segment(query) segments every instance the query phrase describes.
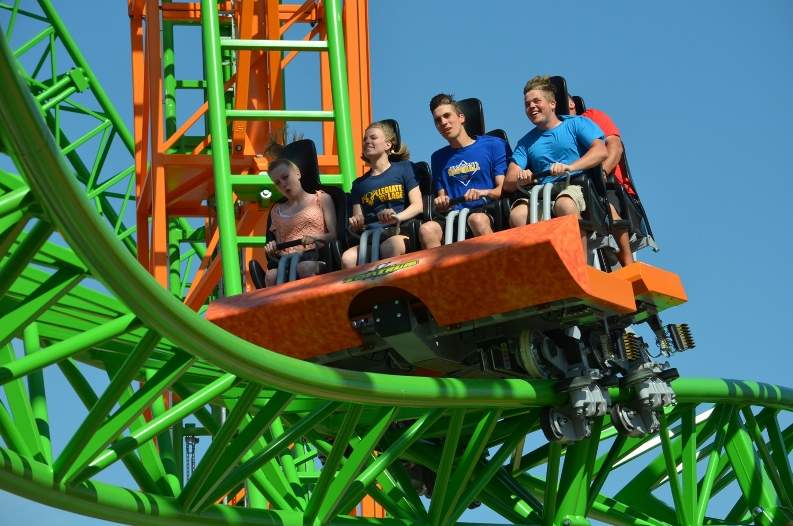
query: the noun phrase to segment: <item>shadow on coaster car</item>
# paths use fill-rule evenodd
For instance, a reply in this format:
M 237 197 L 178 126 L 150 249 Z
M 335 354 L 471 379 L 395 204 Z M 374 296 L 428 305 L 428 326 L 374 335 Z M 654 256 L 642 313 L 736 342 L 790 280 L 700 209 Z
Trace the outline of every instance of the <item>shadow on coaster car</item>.
M 206 312 L 207 319 L 241 338 L 283 354 L 341 368 L 389 373 L 465 377 L 509 377 L 556 380 L 558 388 L 568 392 L 570 401 L 566 407 L 549 409 L 543 416 L 543 427 L 551 440 L 576 440 L 588 435 L 591 419 L 611 410 L 614 421 L 625 434 L 640 434 L 657 430 L 656 411 L 675 401 L 667 382 L 676 372 L 655 362 L 641 338 L 624 330 L 633 324 L 650 320 L 659 326 L 667 354 L 694 346 L 685 325 L 661 327 L 658 312 L 687 300 L 678 276 L 640 262 L 609 274 L 585 265 L 576 218 L 562 217 L 338 272 L 314 276 L 279 286 L 214 301 Z M 632 403 L 611 405 L 606 388 L 619 382 L 636 394 Z

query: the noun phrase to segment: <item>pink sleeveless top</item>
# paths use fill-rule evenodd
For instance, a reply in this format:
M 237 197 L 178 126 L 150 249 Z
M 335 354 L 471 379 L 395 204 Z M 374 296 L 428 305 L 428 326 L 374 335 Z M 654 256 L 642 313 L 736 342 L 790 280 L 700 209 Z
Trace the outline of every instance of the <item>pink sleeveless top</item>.
M 274 232 L 277 242 L 281 243 L 301 238 L 307 235 L 316 236 L 327 232 L 321 200 L 321 196 L 324 192 L 317 190 L 314 201 L 291 216 L 282 215 L 282 204 L 276 204 L 271 211 L 271 225 L 270 230 Z M 282 252 L 291 253 L 313 248 L 313 244 L 305 247 L 301 246 L 291 247 Z

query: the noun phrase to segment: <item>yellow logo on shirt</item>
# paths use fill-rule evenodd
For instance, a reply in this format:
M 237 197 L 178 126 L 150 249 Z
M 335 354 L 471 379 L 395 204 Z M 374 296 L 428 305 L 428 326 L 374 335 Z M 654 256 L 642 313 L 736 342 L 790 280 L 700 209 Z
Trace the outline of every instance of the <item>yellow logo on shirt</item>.
M 471 174 L 481 169 L 478 161 L 471 162 L 461 161 L 459 164 L 449 167 L 448 172 L 447 171 L 449 177 L 456 177 L 462 174 Z
M 404 188 L 402 184 L 395 184 L 393 185 L 385 186 L 374 190 L 365 194 L 361 197 L 361 203 L 373 208 L 376 199 L 380 202 L 404 200 Z

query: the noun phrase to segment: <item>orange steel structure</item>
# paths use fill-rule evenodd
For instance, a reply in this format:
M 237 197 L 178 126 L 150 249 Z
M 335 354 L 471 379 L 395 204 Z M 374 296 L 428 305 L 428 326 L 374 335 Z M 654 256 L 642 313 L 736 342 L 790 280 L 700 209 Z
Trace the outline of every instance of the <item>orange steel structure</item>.
M 176 89 L 192 83 L 192 89 L 201 89 L 201 81 L 178 81 L 173 78 L 174 52 L 172 42 L 165 42 L 171 26 L 189 26 L 201 32 L 201 7 L 199 2 L 176 3 L 160 0 L 129 0 L 133 90 L 138 241 L 138 259 L 162 285 L 167 287 L 169 280 L 169 232 L 172 218 L 205 218 L 207 251 L 184 302 L 196 310 L 204 303 L 221 278 L 220 258 L 213 257 L 219 240 L 211 202 L 214 194 L 212 157 L 207 151 L 213 138 L 207 133 L 197 137 L 188 135 L 208 112 L 206 98 L 181 124 L 175 121 Z M 283 4 L 276 0 L 237 0 L 220 2 L 221 22 L 236 39 L 281 40 L 287 32 L 308 25 L 304 40 L 326 39 L 326 28 L 321 1 L 308 0 L 301 4 Z M 286 110 L 286 69 L 298 52 L 236 50 L 236 70 L 225 82 L 229 108 L 247 110 Z M 345 0 L 342 12 L 347 65 L 352 135 L 356 159 L 360 157 L 362 132 L 371 120 L 370 77 L 367 0 Z M 238 174 L 256 174 L 267 169 L 266 151 L 271 143 L 285 141 L 285 123 L 281 121 L 255 121 L 239 120 L 230 122 L 231 169 Z M 238 209 L 237 225 L 238 235 L 263 235 L 268 210 L 253 202 Z M 321 174 L 339 174 L 339 162 L 333 121 L 324 121 L 319 160 Z M 327 53 L 319 53 L 319 76 L 321 110 L 332 108 L 330 77 Z M 259 248 L 245 248 L 247 260 Z

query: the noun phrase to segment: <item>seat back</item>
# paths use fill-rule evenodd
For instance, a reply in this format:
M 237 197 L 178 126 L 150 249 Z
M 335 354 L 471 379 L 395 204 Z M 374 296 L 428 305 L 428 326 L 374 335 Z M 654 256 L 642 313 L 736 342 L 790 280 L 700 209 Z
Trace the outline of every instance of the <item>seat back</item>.
M 313 141 L 309 139 L 302 139 L 288 144 L 283 147 L 280 157 L 288 159 L 299 167 L 301 174 L 301 185 L 306 192 L 313 193 L 319 188 L 320 182 L 320 174 L 316 147 Z
M 487 132 L 486 131 L 486 135 L 495 137 L 499 138 L 503 140 L 508 144 L 509 144 L 508 136 L 505 130 L 501 129 L 495 129 Z
M 464 127 L 466 131 L 471 138 L 485 134 L 485 125 L 482 101 L 476 98 L 467 98 L 457 102 L 457 103 L 465 117 Z
M 577 96 L 572 96 L 572 98 L 574 102 L 576 110 L 576 114 L 579 115 L 583 114 L 586 110 L 586 105 L 583 98 L 579 96 L 575 95 Z
M 414 175 L 418 183 L 422 195 L 423 207 L 422 219 L 426 221 L 430 220 L 432 216 L 433 200 L 433 196 L 432 177 L 430 165 L 426 161 L 412 162 Z
M 615 205 L 621 217 L 630 221 L 631 244 L 634 251 L 649 246 L 654 250 L 658 251 L 649 219 L 641 201 L 635 181 L 631 174 L 626 151 L 624 150 L 620 163 L 623 175 L 630 183 L 636 195 L 629 195 L 625 188 L 616 181 L 609 183 L 608 187 L 609 191 L 615 198 L 619 206 Z
M 399 124 L 395 119 L 384 119 L 380 122 L 386 123 L 391 126 L 395 133 L 395 139 L 392 145 L 393 150 L 398 151 L 401 145 L 401 134 Z
M 559 116 L 569 115 L 568 98 L 568 92 L 566 82 L 563 76 L 551 76 L 550 81 L 553 87 L 556 101 L 556 108 L 555 113 Z
M 336 242 L 332 242 L 327 245 L 327 256 L 323 258 L 328 266 L 330 271 L 341 269 L 341 254 L 347 242 L 346 237 L 346 228 L 349 216 L 347 210 L 347 196 L 341 188 L 327 185 L 319 185 L 318 189 L 322 190 L 330 196 L 334 205 L 336 220 Z M 320 254 L 322 257 L 322 250 Z

